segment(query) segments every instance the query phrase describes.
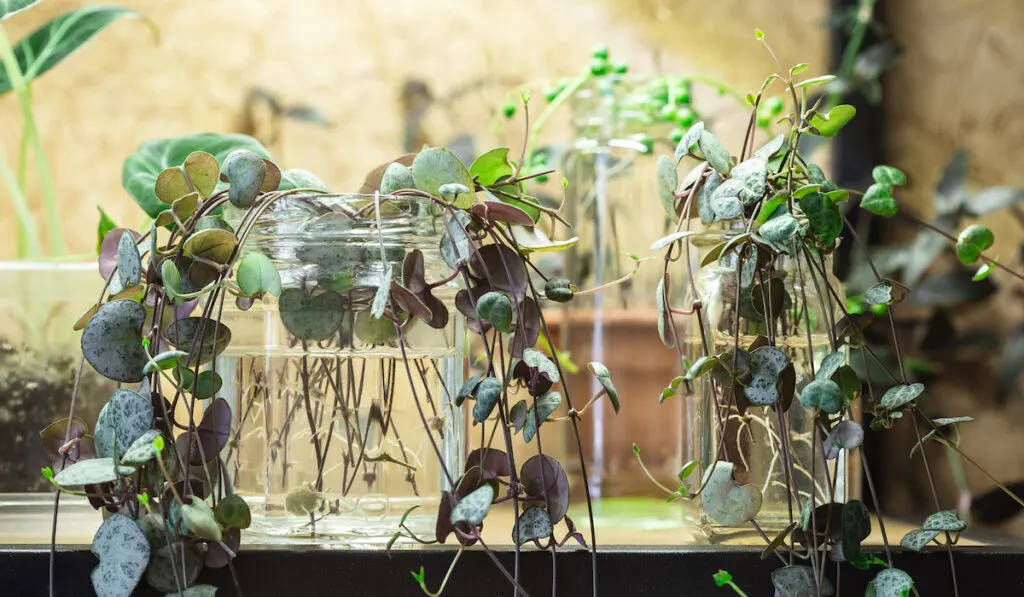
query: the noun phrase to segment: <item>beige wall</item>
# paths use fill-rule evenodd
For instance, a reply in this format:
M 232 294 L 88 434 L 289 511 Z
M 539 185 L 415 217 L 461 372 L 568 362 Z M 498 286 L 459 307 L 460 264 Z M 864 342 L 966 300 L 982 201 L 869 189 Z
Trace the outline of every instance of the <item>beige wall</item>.
M 439 112 L 428 120 L 428 142 L 443 143 L 457 129 L 489 133 L 489 107 L 500 104 L 501 90 L 525 81 L 573 74 L 589 61 L 589 51 L 600 41 L 612 46 L 614 58 L 628 61 L 636 71 L 651 72 L 656 59 L 666 72 L 696 71 L 717 76 L 742 89 L 755 88 L 773 65 L 751 36 L 755 25 L 767 31 L 786 63 L 809 62 L 819 70 L 825 68 L 827 32 L 819 26 L 826 2 L 809 3 L 797 0 L 721 0 L 716 2 L 631 0 L 526 0 L 508 4 L 484 0 L 233 0 L 174 2 L 163 0 L 122 0 L 122 4 L 146 13 L 161 30 L 161 43 L 155 44 L 147 28 L 136 22 L 116 22 L 90 45 L 35 83 L 36 112 L 54 173 L 68 243 L 75 254 L 93 250 L 97 202 L 125 225 L 138 225 L 142 216 L 120 188 L 120 162 L 143 140 L 204 130 L 221 131 L 232 128 L 249 87 L 260 84 L 280 92 L 287 101 L 314 104 L 338 125 L 330 132 L 300 124 L 288 124 L 282 153 L 284 166 L 313 170 L 338 190 L 356 189 L 366 170 L 400 153 L 403 121 L 397 97 L 402 82 L 411 75 L 424 80 L 440 95 L 491 70 L 495 83 L 455 104 L 456 122 Z M 52 16 L 87 3 L 51 0 L 4 23 L 10 38 L 16 40 Z M 0 143 L 11 160 L 17 152 L 18 109 L 12 94 L 0 98 Z M 0 258 L 13 256 L 13 214 L 3 189 L 4 199 L 0 219 Z M 30 193 L 36 215 L 41 213 L 37 187 Z M 519 134 L 509 134 L 504 142 L 518 144 Z

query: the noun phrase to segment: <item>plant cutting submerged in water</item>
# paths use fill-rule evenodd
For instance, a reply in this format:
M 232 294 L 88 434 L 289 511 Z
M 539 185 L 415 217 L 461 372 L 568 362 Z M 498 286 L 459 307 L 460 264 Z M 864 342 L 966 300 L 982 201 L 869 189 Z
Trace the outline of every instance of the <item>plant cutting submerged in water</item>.
M 246 442 L 231 425 L 246 416 L 215 395 L 229 384 L 221 364 L 233 348 L 232 318 L 266 300 L 274 303 L 291 341 L 323 350 L 355 341 L 398 348 L 390 380 L 407 379 L 425 433 L 444 479 L 434 539 L 424 539 L 407 524 L 411 511 L 402 516 L 397 535 L 424 543 L 443 542 L 453 534 L 463 546 L 482 542 L 479 529 L 492 503 L 512 501 L 517 513 L 515 548 L 529 541 L 553 551 L 570 539 L 586 544 L 567 516 L 568 482 L 562 464 L 541 450 L 544 424 L 558 419 L 576 423 L 589 406 L 606 395 L 617 407 L 617 392 L 604 365 L 590 364 L 603 389 L 579 410 L 572 409 L 569 393 L 552 389 L 562 378 L 560 367 L 534 346 L 552 346 L 538 302 L 547 299 L 534 285 L 529 254 L 569 246 L 573 241 L 548 241 L 538 230 L 542 217 L 558 215 L 523 192 L 524 175 L 503 149 L 500 159 L 482 158 L 468 167 L 447 150 L 430 148 L 382 167 L 368 177 L 371 196 L 334 204 L 317 226 L 349 222 L 368 231 L 360 246 L 315 247 L 317 254 L 297 257 L 316 266 L 280 270 L 275 264 L 277 244 L 266 241 L 265 216 L 277 210 L 312 209 L 331 200 L 317 188 L 294 188 L 295 177 L 249 149 L 226 150 L 222 158 L 189 147 L 246 142 L 238 137 L 196 136 L 147 144 L 142 151 L 163 145 L 181 154 L 158 172 L 149 172 L 150 162 L 128 160 L 125 170 L 126 188 L 163 223 L 140 235 L 114 229 L 101 257 L 108 284 L 99 300 L 81 319 L 83 356 L 95 369 L 116 381 L 141 385 L 116 391 L 94 427 L 95 453 L 71 450 L 87 437 L 85 425 L 64 426 L 64 442 L 49 442 L 57 472 L 46 473 L 59 490 L 87 496 L 95 506 L 116 513 L 98 533 L 94 548 L 102 563 L 93 580 L 112 595 L 127 595 L 142 576 L 158 591 L 180 592 L 194 585 L 202 567 L 230 566 L 242 531 L 257 519 L 235 492 L 239 465 L 225 466 Z M 421 330 L 445 328 L 451 304 L 482 338 L 486 354 L 486 372 L 458 388 L 448 379 L 432 397 L 416 379 L 429 373 L 412 349 Z M 309 528 L 338 512 L 324 485 L 331 432 L 321 435 L 310 397 L 328 381 L 331 365 L 303 358 L 298 407 L 304 402 L 316 458 L 316 482 L 294 486 L 283 498 L 283 509 L 308 519 Z M 437 250 L 450 272 L 439 280 L 420 249 L 395 251 L 382 224 L 412 208 L 441 229 Z M 359 423 L 364 435 L 349 439 L 343 458 L 401 467 L 415 490 L 418 464 L 367 439 L 386 436 L 390 404 L 373 405 Z M 423 408 L 433 400 L 456 405 L 470 399 L 483 443 L 464 463 L 449 462 L 440 446 L 451 410 L 428 417 Z M 143 537 L 149 547 L 148 562 L 137 552 L 128 563 L 116 543 L 102 538 L 112 533 Z M 511 438 L 518 433 L 537 453 L 517 457 Z M 446 284 L 458 277 L 465 285 L 450 301 L 440 298 Z M 568 417 L 551 416 L 564 400 L 570 406 Z M 360 267 L 377 271 L 369 288 Z M 519 571 L 501 569 L 518 586 Z M 234 296 L 237 312 L 223 307 Z M 518 238 L 532 239 L 528 248 Z

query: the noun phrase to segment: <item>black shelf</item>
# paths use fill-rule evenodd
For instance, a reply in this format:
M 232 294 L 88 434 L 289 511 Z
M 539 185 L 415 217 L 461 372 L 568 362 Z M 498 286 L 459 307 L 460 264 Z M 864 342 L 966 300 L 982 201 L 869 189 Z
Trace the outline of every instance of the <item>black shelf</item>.
M 390 557 L 384 551 L 253 547 L 243 549 L 234 562 L 245 597 L 416 597 L 423 594 L 409 572 L 424 567 L 429 587 L 436 590 L 455 552 L 451 549 L 409 549 L 393 551 Z M 720 569 L 727 569 L 750 597 L 771 597 L 770 572 L 781 565 L 777 558 L 761 559 L 759 550 L 747 547 L 697 546 L 665 549 L 620 547 L 599 550 L 597 557 L 601 597 L 728 597 L 730 590 L 716 587 L 711 576 Z M 1024 547 L 962 547 L 953 551 L 961 595 L 1024 595 Z M 48 546 L 0 546 L 0 595 L 14 597 L 47 597 L 47 582 L 49 562 Z M 512 588 L 482 550 L 472 549 L 463 554 L 444 594 L 454 597 L 512 596 Z M 945 550 L 935 549 L 917 553 L 894 550 L 895 565 L 912 575 L 922 596 L 933 597 L 953 595 L 949 559 Z M 89 574 L 97 562 L 86 546 L 60 548 L 56 559 L 58 597 L 93 596 Z M 557 552 L 558 597 L 591 597 L 590 553 L 582 550 Z M 531 597 L 550 597 L 552 561 L 549 552 L 524 551 L 521 558 L 523 585 Z M 878 568 L 866 573 L 843 564 L 840 575 L 840 594 L 859 597 Z M 228 569 L 205 570 L 199 580 L 219 587 L 218 597 L 236 596 Z M 514 553 L 503 549 L 496 554 L 505 565 L 511 568 Z M 829 575 L 835 580 L 835 564 L 829 564 Z M 139 597 L 158 593 L 138 590 Z

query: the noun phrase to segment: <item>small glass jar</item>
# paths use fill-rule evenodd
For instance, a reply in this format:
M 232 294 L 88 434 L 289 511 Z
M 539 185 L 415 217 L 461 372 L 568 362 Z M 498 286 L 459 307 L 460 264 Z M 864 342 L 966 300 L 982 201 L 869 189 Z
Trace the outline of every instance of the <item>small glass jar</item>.
M 689 237 L 694 249 L 689 257 L 697 293 L 702 306 L 704 333 L 712 354 L 731 353 L 736 346 L 747 350 L 759 337 L 773 336 L 774 345 L 783 351 L 795 368 L 795 393 L 813 378 L 811 362 L 815 370 L 832 350 L 830 335 L 842 313 L 835 300 L 845 300 L 842 285 L 833 274 L 831 256 L 816 258 L 811 264 L 806 256 L 779 255 L 771 275 L 781 282 L 754 280 L 753 269 L 742 265 L 736 251 L 701 266 L 712 249 L 746 231 L 744 221 L 711 223 L 704 231 Z M 762 491 L 762 506 L 754 521 L 770 537 L 785 529 L 793 519 L 799 520 L 800 510 L 787 491 L 789 473 L 802 503 L 814 492 L 816 505 L 855 498 L 858 479 L 852 472 L 845 449 L 834 460 L 826 460 L 821 446 L 823 436 L 810 409 L 803 408 L 797 396 L 782 415 L 776 408 L 747 405 L 742 413 L 723 385 L 707 374 L 695 381 L 695 395 L 686 398 L 693 427 L 688 457 L 701 464 L 690 480 L 696 487 L 706 470 L 717 460 L 732 462 L 737 484 L 753 484 Z M 762 540 L 750 524 L 733 527 L 717 523 L 701 508 L 698 523 L 701 530 L 712 542 Z M 702 334 L 695 316 L 677 319 L 684 341 L 684 353 L 691 363 L 704 356 Z M 783 293 L 770 292 L 769 296 L 783 297 L 781 306 L 769 308 L 780 313 L 770 328 L 763 313 L 766 298 L 757 309 L 751 294 L 755 284 L 779 285 Z M 673 277 L 673 285 L 686 287 L 686 306 L 693 300 L 685 277 Z M 790 438 L 788 451 L 780 450 L 780 429 Z M 784 456 L 791 454 L 791 467 Z M 836 294 L 826 290 L 825 281 Z
M 225 307 L 223 320 L 233 331 L 232 343 L 216 363 L 225 383 L 221 393 L 231 404 L 234 424 L 225 459 L 226 472 L 235 491 L 249 502 L 257 541 L 275 537 L 333 539 L 351 543 L 383 543 L 390 539 L 402 514 L 416 507 L 404 524 L 419 534 L 432 535 L 441 490 L 448 484 L 443 465 L 453 477 L 460 469 L 464 453 L 462 419 L 451 399 L 462 378 L 462 319 L 454 305 L 456 286 L 451 281 L 432 290 L 450 312 L 445 326 L 436 329 L 417 319 L 404 327 L 401 343 L 389 318 L 374 319 L 369 311 L 378 287 L 387 283 L 386 269 L 402 284 L 404 258 L 414 250 L 422 252 L 424 276 L 429 283 L 450 277 L 439 250 L 443 221 L 428 200 L 408 197 L 380 197 L 379 215 L 372 195 L 300 195 L 281 198 L 256 220 L 243 249 L 267 254 L 280 272 L 283 290 L 279 299 L 267 296 L 247 310 Z

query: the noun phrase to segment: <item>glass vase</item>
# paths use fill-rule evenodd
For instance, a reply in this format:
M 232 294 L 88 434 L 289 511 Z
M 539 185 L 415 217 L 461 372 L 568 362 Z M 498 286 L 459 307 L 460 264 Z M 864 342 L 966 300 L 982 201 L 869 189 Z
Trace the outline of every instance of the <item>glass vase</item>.
M 644 267 L 623 283 L 589 295 L 582 295 L 550 312 L 558 349 L 567 351 L 581 370 L 566 377 L 575 403 L 583 403 L 601 389 L 584 364 L 598 360 L 614 371 L 622 407 L 617 415 L 606 400 L 598 401 L 581 421 L 581 436 L 587 464 L 588 484 L 584 486 L 577 458 L 567 459 L 576 501 L 581 509 L 584 488 L 595 501 L 595 517 L 599 527 L 659 528 L 676 527 L 684 523 L 683 510 L 676 504 L 667 504 L 663 492 L 651 483 L 638 463 L 632 447 L 636 441 L 651 475 L 663 480 L 674 478 L 682 467 L 686 428 L 682 408 L 678 403 L 661 405 L 656 425 L 649 415 L 659 393 L 678 368 L 678 357 L 663 347 L 657 333 L 657 314 L 653 289 L 657 283 L 657 267 Z M 653 104 L 665 79 L 611 76 L 595 79 L 582 88 L 571 98 L 573 141 L 561 160 L 568 182 L 565 213 L 580 241 L 566 254 L 562 273 L 581 289 L 598 287 L 629 275 L 635 267 L 629 252 L 644 254 L 652 242 L 667 233 L 671 222 L 659 202 L 656 172 L 657 153 L 671 152 L 670 130 L 679 125 L 655 116 L 660 112 Z M 576 450 L 575 439 L 569 435 L 564 440 L 572 451 Z
M 429 202 L 417 198 L 382 197 L 378 214 L 373 195 L 309 195 L 280 198 L 255 222 L 243 250 L 264 252 L 276 266 L 283 282 L 280 298 L 266 297 L 248 309 L 225 308 L 224 321 L 233 331 L 232 343 L 216 364 L 225 382 L 221 394 L 231 403 L 234 425 L 225 460 L 226 472 L 236 492 L 246 498 L 252 512 L 251 539 L 272 542 L 275 538 L 333 540 L 349 543 L 385 543 L 397 529 L 400 517 L 415 507 L 404 523 L 418 534 L 432 536 L 441 490 L 446 487 L 443 466 L 454 476 L 461 465 L 464 449 L 461 415 L 450 399 L 461 380 L 463 324 L 454 305 L 455 285 L 449 282 L 432 291 L 450 311 L 446 326 L 437 330 L 416 319 L 403 329 L 401 342 L 391 320 L 371 318 L 370 308 L 378 287 L 388 283 L 385 272 L 390 269 L 401 284 L 404 258 L 415 249 L 422 252 L 426 281 L 444 279 L 450 273 L 439 254 L 442 220 Z
M 811 409 L 802 406 L 797 396 L 786 410 L 749 404 L 739 393 L 734 396 L 710 374 L 693 381 L 695 393 L 688 398 L 694 432 L 689 445 L 689 458 L 700 464 L 690 479 L 695 488 L 714 461 L 730 461 L 737 484 L 753 484 L 762 491 L 762 506 L 754 521 L 769 538 L 784 530 L 792 520 L 800 520 L 800 506 L 814 493 L 814 503 L 845 502 L 855 495 L 856 476 L 852 474 L 846 449 L 834 459 L 826 459 L 822 447 L 823 435 Z M 772 297 L 783 297 L 778 317 L 769 324 L 752 296 L 755 276 L 744 276 L 739 256 L 734 251 L 701 267 L 711 249 L 746 231 L 745 222 L 714 223 L 691 238 L 690 264 L 704 322 L 703 337 L 707 339 L 710 354 L 731 353 L 736 346 L 748 350 L 757 339 L 773 335 L 774 345 L 783 351 L 795 368 L 795 393 L 813 378 L 824 357 L 832 351 L 829 332 L 843 315 L 835 301 L 845 301 L 842 285 L 833 274 L 831 257 L 810 258 L 779 254 L 771 276 L 781 281 L 782 293 L 771 292 Z M 750 523 L 734 526 L 717 524 L 702 507 L 696 523 L 711 542 L 763 542 L 761 535 Z M 692 363 L 704 355 L 702 334 L 696 316 L 679 320 L 685 357 Z M 673 278 L 676 286 L 689 286 L 686 278 Z M 686 292 L 685 306 L 692 303 L 692 293 Z M 794 487 L 799 500 L 791 499 L 792 491 Z M 787 441 L 784 449 L 779 438 Z

